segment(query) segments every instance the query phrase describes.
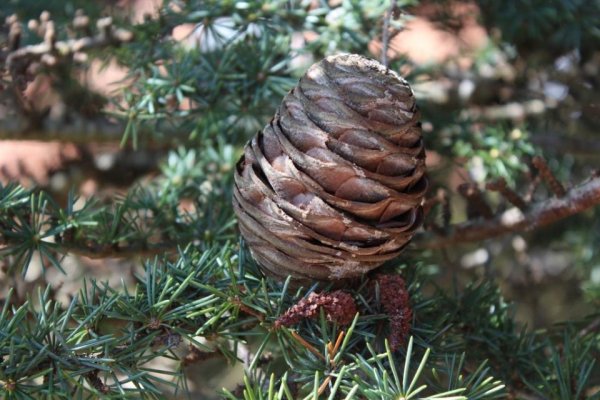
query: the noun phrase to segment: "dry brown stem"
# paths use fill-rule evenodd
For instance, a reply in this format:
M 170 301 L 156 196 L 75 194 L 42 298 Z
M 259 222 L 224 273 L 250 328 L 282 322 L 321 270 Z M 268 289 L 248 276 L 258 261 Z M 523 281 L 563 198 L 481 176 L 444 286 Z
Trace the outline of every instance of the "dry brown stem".
M 551 198 L 531 205 L 526 213 L 514 208 L 490 220 L 483 220 L 469 221 L 453 226 L 448 236 L 421 236 L 416 239 L 417 246 L 423 248 L 441 248 L 462 243 L 479 241 L 499 236 L 503 234 L 533 230 L 584 211 L 600 204 L 600 176 L 595 176 L 580 185 L 571 189 L 562 198 Z
M 486 189 L 493 191 L 497 191 L 512 204 L 524 212 L 527 208 L 527 205 L 524 199 L 520 197 L 517 193 L 507 186 L 506 180 L 503 177 L 497 180 L 486 185 Z
M 487 219 L 493 218 L 493 212 L 489 205 L 486 201 L 483 195 L 479 189 L 476 184 L 469 183 L 465 183 L 458 186 L 458 191 L 467 201 L 469 210 L 474 214 L 480 215 Z
M 566 193 L 564 187 L 554 175 L 543 158 L 539 156 L 535 156 L 532 161 L 533 165 L 539 172 L 541 176 L 548 186 L 553 193 L 558 197 L 563 197 Z

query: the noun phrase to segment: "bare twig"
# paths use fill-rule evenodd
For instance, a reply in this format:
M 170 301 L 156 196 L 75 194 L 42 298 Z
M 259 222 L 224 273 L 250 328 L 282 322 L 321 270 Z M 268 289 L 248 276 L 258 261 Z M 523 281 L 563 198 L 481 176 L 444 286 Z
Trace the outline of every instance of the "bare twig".
M 66 142 L 82 145 L 97 144 L 119 144 L 122 139 L 126 124 L 100 116 L 88 119 L 81 116 L 74 115 L 67 121 L 49 121 L 45 119 L 39 127 L 33 127 L 27 119 L 19 117 L 0 119 L 0 140 L 27 140 L 45 142 L 53 142 L 57 141 Z M 141 123 L 137 126 L 138 140 L 139 147 L 149 150 L 168 150 L 178 141 L 189 136 L 189 132 L 185 131 L 172 129 L 168 127 L 160 128 L 166 134 L 159 137 L 153 134 L 156 128 L 148 124 Z
M 448 229 L 452 215 L 448 195 L 446 190 L 440 187 L 437 191 L 435 196 L 427 199 L 423 205 L 423 213 L 427 216 L 435 206 L 439 204 L 441 208 L 442 226 L 439 226 L 433 218 L 430 218 L 427 222 L 427 226 L 439 233 L 442 234 Z
M 563 197 L 566 193 L 564 187 L 554 175 L 543 158 L 539 156 L 535 156 L 532 161 L 534 167 L 539 171 L 541 176 L 544 180 L 553 193 L 558 197 Z
M 517 193 L 507 186 L 506 180 L 502 178 L 497 180 L 486 185 L 486 189 L 493 191 L 497 191 L 512 204 L 518 208 L 522 211 L 525 211 L 527 208 L 527 204 Z
M 37 44 L 23 47 L 9 53 L 6 57 L 6 65 L 10 70 L 18 62 L 30 63 L 34 61 L 41 60 L 45 57 L 52 56 L 68 57 L 78 52 L 111 45 L 116 45 L 122 43 L 131 41 L 134 35 L 129 31 L 113 27 L 111 18 L 104 18 L 97 21 L 97 26 L 100 32 L 94 36 L 72 39 L 61 41 L 55 41 L 55 35 L 52 23 L 48 25 L 44 37 L 44 42 Z
M 464 115 L 473 119 L 490 120 L 495 121 L 501 119 L 521 120 L 531 115 L 540 115 L 548 111 L 548 108 L 544 102 L 540 100 L 528 100 L 521 103 L 517 102 L 512 102 L 508 104 L 500 105 L 490 105 L 482 107 L 471 107 L 465 110 Z
M 93 259 L 110 258 L 123 258 L 146 257 L 163 254 L 176 252 L 178 243 L 169 241 L 158 243 L 149 243 L 143 240 L 124 244 L 102 244 L 91 242 L 78 241 L 77 243 L 69 242 L 63 242 L 54 246 L 54 250 L 60 254 L 71 254 L 85 257 Z M 17 239 L 0 235 L 0 257 L 10 253 L 8 247 L 17 244 Z
M 390 22 L 393 16 L 396 6 L 397 0 L 392 0 L 389 8 L 385 16 L 383 23 L 382 41 L 381 58 L 381 63 L 387 67 L 388 65 L 387 53 L 389 48 L 390 36 Z
M 6 139 L 19 140 L 54 141 L 57 140 L 82 144 L 91 143 L 103 143 L 107 142 L 114 143 L 118 143 L 121 139 L 125 128 L 124 124 L 112 122 L 104 118 L 97 118 L 93 120 L 87 119 L 75 119 L 68 122 L 60 122 L 54 123 L 50 122 L 41 127 L 36 129 L 32 129 L 28 121 L 22 118 L 16 117 L 0 120 L 0 140 L 8 140 Z
M 112 258 L 124 258 L 147 257 L 169 253 L 173 253 L 177 251 L 177 245 L 174 243 L 149 244 L 145 243 L 134 243 L 127 245 L 112 245 L 100 246 L 92 244 L 73 244 L 63 243 L 58 248 L 58 252 L 64 254 L 73 254 L 78 256 L 82 256 L 93 259 Z
M 467 201 L 469 210 L 487 219 L 493 218 L 493 211 L 487 203 L 481 192 L 475 184 L 467 183 L 459 185 L 458 190 L 461 195 L 464 196 Z
M 516 208 L 511 209 L 491 220 L 481 221 L 470 221 L 453 226 L 450 234 L 446 236 L 423 235 L 415 239 L 417 246 L 424 248 L 440 248 L 466 242 L 474 242 L 499 236 L 510 233 L 533 230 L 579 213 L 600 204 L 600 177 L 594 176 L 582 184 L 570 190 L 562 198 L 551 198 L 530 206 L 529 212 L 524 213 Z
M 447 230 L 450 224 L 452 217 L 452 213 L 448 193 L 445 189 L 440 189 L 439 194 L 441 199 L 442 211 L 442 221 L 444 230 Z
M 207 352 L 201 350 L 195 346 L 191 345 L 189 347 L 189 352 L 181 360 L 181 365 L 186 367 L 199 362 L 223 356 L 223 353 L 218 350 Z
M 593 332 L 599 331 L 600 327 L 600 316 L 599 316 L 595 318 L 578 333 L 578 337 L 583 337 Z
M 428 215 L 431 211 L 437 204 L 441 204 L 442 200 L 442 195 L 443 188 L 442 190 L 441 188 L 437 190 L 436 195 L 425 200 L 423 204 L 423 211 L 425 215 Z
M 9 17 L 7 21 L 10 27 L 9 29 L 8 46 L 9 51 L 13 51 L 19 48 L 21 39 L 22 29 L 15 15 Z
M 527 177 L 528 175 L 530 181 L 523 197 L 526 203 L 532 201 L 534 194 L 539 186 L 541 182 L 541 178 L 539 174 L 533 176 L 530 170 L 527 174 Z

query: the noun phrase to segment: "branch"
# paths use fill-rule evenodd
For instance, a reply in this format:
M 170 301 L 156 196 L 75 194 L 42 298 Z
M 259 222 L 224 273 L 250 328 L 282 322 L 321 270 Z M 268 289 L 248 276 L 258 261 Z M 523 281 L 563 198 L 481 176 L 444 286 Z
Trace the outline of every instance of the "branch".
M 9 70 L 13 67 L 17 61 L 25 61 L 26 65 L 33 61 L 46 59 L 51 65 L 53 56 L 68 57 L 80 52 L 110 45 L 117 45 L 122 43 L 131 41 L 134 35 L 129 31 L 123 29 L 115 28 L 110 17 L 97 20 L 97 26 L 99 33 L 94 36 L 72 39 L 61 41 L 54 41 L 51 35 L 46 35 L 44 42 L 38 44 L 26 46 L 15 50 L 9 53 L 6 57 L 6 65 Z
M 9 118 L 0 119 L 0 140 L 30 140 L 46 142 L 60 141 L 83 145 L 108 143 L 117 144 L 121 141 L 127 124 L 104 117 L 98 117 L 91 119 L 73 115 L 68 121 L 51 121 L 46 118 L 41 122 L 41 126 L 35 127 L 26 119 L 15 116 Z M 156 128 L 148 124 L 139 124 L 137 128 L 139 145 L 145 149 L 160 150 L 170 149 L 179 140 L 189 137 L 188 131 L 170 129 L 166 127 L 159 130 L 166 133 L 160 137 L 154 134 Z
M 489 120 L 493 121 L 505 119 L 520 120 L 532 115 L 541 115 L 548 111 L 549 108 L 544 101 L 537 99 L 533 100 L 526 100 L 522 102 L 511 102 L 507 104 L 499 105 L 491 105 L 479 107 L 473 106 L 464 111 L 465 115 L 473 119 L 481 120 Z
M 422 235 L 416 239 L 417 247 L 435 249 L 466 242 L 475 242 L 509 233 L 532 230 L 555 222 L 586 210 L 600 204 L 600 176 L 596 175 L 584 183 L 570 190 L 561 198 L 552 198 L 531 206 L 529 211 L 524 213 L 515 207 L 491 220 L 483 221 L 470 221 L 453 226 L 449 235 L 445 236 Z
M 76 243 L 68 242 L 60 242 L 52 247 L 56 253 L 65 255 L 70 254 L 86 257 L 91 259 L 114 258 L 123 258 L 144 257 L 148 258 L 157 255 L 176 252 L 181 242 L 175 242 L 169 241 L 162 243 L 150 243 L 142 239 L 127 244 L 109 243 L 96 243 L 92 241 L 80 240 Z M 10 253 L 9 246 L 14 246 L 20 243 L 19 238 L 0 236 L 0 255 L 4 256 Z M 48 242 L 42 241 L 47 244 Z
M 125 128 L 124 124 L 111 122 L 106 119 L 100 119 L 88 120 L 81 118 L 66 123 L 60 122 L 45 122 L 42 127 L 36 129 L 32 129 L 30 123 L 18 117 L 14 117 L 3 120 L 0 120 L 0 140 L 4 140 L 8 139 L 17 140 L 53 141 L 57 140 L 83 144 L 93 143 L 116 142 L 120 142 Z
M 108 244 L 104 246 L 96 246 L 92 244 L 71 244 L 61 243 L 57 250 L 60 254 L 72 254 L 85 257 L 92 259 L 115 258 L 149 258 L 158 255 L 162 255 L 168 253 L 173 253 L 177 251 L 177 243 L 171 243 L 149 244 L 143 241 L 125 245 L 112 245 Z
M 562 197 L 567 193 L 563 186 L 560 182 L 554 175 L 543 158 L 539 156 L 535 156 L 532 161 L 533 166 L 538 170 L 540 175 L 552 192 L 558 197 Z

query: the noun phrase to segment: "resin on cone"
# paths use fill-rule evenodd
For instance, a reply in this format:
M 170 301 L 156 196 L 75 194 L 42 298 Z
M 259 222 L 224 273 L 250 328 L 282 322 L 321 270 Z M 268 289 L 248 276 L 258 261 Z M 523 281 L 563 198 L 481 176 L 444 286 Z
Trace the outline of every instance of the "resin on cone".
M 238 218 L 240 231 L 248 244 L 251 252 L 266 274 L 284 279 L 289 275 L 297 281 L 332 281 L 358 277 L 397 256 L 409 242 L 422 221 L 422 200 L 427 187 L 425 172 L 425 154 L 419 120 L 419 114 L 411 88 L 405 80 L 376 61 L 357 55 L 339 55 L 329 57 L 312 66 L 300 80 L 298 85 L 286 95 L 272 120 L 246 146 L 245 151 L 236 168 L 233 205 Z

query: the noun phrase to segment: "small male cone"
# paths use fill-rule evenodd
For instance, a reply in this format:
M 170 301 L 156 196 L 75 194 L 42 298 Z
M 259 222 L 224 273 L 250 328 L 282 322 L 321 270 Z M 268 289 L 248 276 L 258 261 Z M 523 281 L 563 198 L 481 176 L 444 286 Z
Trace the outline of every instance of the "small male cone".
M 240 230 L 256 260 L 267 274 L 282 278 L 289 276 L 298 281 L 330 281 L 358 277 L 397 256 L 408 243 L 422 222 L 422 200 L 427 187 L 425 172 L 425 155 L 416 103 L 410 87 L 406 81 L 376 61 L 357 55 L 340 55 L 329 57 L 312 66 L 300 80 L 298 85 L 286 95 L 273 119 L 246 145 L 244 154 L 236 166 L 233 205 L 239 221 Z

